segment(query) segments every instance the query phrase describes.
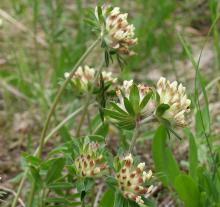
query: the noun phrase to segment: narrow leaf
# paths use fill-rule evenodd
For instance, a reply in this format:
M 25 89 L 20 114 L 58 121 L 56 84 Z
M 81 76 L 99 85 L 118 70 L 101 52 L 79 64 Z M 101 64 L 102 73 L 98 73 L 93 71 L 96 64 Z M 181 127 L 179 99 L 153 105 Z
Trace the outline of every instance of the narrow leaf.
M 189 173 L 192 177 L 192 178 L 196 179 L 197 177 L 198 158 L 197 145 L 196 147 L 195 139 L 193 135 L 189 129 L 185 129 L 184 131 L 189 141 Z
M 143 109 L 148 103 L 153 94 L 153 92 L 149 92 L 149 94 L 148 92 L 146 96 L 145 94 L 145 96 L 141 102 L 140 107 L 140 109 Z
M 181 200 L 184 202 L 185 206 L 186 207 L 200 207 L 200 203 L 199 202 L 200 198 L 200 194 L 198 188 L 198 187 L 191 177 L 187 175 L 182 174 L 178 176 L 175 181 L 175 188 Z
M 61 176 L 61 173 L 64 167 L 65 161 L 65 159 L 63 158 L 56 158 L 58 159 L 54 159 L 51 164 L 48 170 L 46 177 L 46 183 L 49 184 L 53 182 L 55 180 Z
M 153 142 L 152 152 L 153 154 L 153 158 L 155 165 L 155 166 L 157 173 L 164 175 L 160 177 L 161 180 L 165 186 L 170 185 L 174 185 L 175 176 L 176 178 L 180 173 L 180 171 L 177 163 L 175 159 L 172 154 L 171 150 L 166 146 L 167 133 L 167 129 L 163 126 L 159 127 L 155 135 Z
M 138 88 L 136 84 L 133 84 L 131 87 L 129 98 L 129 100 L 135 112 L 137 113 L 139 110 L 140 97 Z
M 157 116 L 161 117 L 164 113 L 164 112 L 170 108 L 171 107 L 167 104 L 160 104 L 157 108 L 156 112 Z
M 124 105 L 126 109 L 130 115 L 135 115 L 135 113 L 132 105 L 128 99 L 129 98 L 124 97 Z
M 110 102 L 110 103 L 113 108 L 119 112 L 125 114 L 123 115 L 128 115 L 128 113 L 119 107 L 116 103 L 112 102 Z

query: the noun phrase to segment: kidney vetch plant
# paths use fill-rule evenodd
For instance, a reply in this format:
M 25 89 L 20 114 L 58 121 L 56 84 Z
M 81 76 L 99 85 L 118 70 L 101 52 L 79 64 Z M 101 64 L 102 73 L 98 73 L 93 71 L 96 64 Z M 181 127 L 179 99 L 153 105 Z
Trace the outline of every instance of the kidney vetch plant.
M 116 59 L 121 67 L 127 56 L 135 55 L 134 48 L 138 41 L 135 35 L 135 27 L 128 22 L 128 13 L 121 13 L 120 8 L 104 5 L 95 7 L 93 14 L 88 21 L 98 37 L 81 57 L 71 71 L 64 74 L 65 77 L 50 109 L 41 134 L 39 146 L 34 155 L 24 154 L 26 168 L 24 172 L 17 192 L 11 207 L 15 207 L 22 191 L 25 179 L 29 177 L 31 187 L 28 197 L 28 206 L 91 206 L 98 207 L 156 206 L 153 195 L 160 181 L 170 190 L 175 190 L 184 203 L 188 203 L 187 198 L 180 186 L 192 188 L 198 193 L 191 178 L 180 170 L 167 143 L 167 136 L 173 134 L 180 138 L 175 129 L 187 126 L 187 115 L 190 111 L 191 102 L 186 93 L 186 88 L 176 81 L 171 82 L 162 76 L 155 85 L 148 85 L 132 80 L 118 81 L 120 70 L 116 76 L 107 67 Z M 55 112 L 60 99 L 68 83 L 73 94 L 77 94 L 79 105 L 78 109 L 70 115 L 47 134 L 51 118 Z M 138 140 L 149 127 L 157 129 L 152 145 L 152 154 L 154 166 L 147 165 L 148 161 L 138 155 L 136 148 Z M 72 136 L 59 146 L 54 142 L 55 148 L 42 156 L 43 149 L 46 142 L 70 120 L 80 114 L 80 116 L 76 119 Z M 103 60 L 99 60 L 100 64 L 93 67 L 86 64 L 84 60 L 98 47 L 103 49 Z M 118 150 L 114 150 L 110 138 L 110 129 L 116 138 Z M 122 133 L 124 137 L 124 144 L 120 146 Z

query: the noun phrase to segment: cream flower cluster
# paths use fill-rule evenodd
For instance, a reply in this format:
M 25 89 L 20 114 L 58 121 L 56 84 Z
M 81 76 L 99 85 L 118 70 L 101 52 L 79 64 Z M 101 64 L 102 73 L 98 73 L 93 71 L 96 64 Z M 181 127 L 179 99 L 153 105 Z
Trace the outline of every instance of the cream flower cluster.
M 102 73 L 103 80 L 106 82 L 110 82 L 115 83 L 117 80 L 117 78 L 113 78 L 112 76 L 112 72 L 108 72 L 104 71 Z
M 98 143 L 93 143 L 93 142 L 84 146 L 82 154 L 79 155 L 75 160 L 75 167 L 77 172 L 79 176 L 84 177 L 92 177 L 101 175 L 103 172 L 107 167 L 107 166 L 104 161 L 103 157 L 99 152 L 98 154 L 98 150 L 100 146 Z
M 157 83 L 157 93 L 159 94 L 160 100 L 160 104 L 167 104 L 171 107 L 167 110 L 166 110 L 162 117 L 168 120 L 175 125 L 179 126 L 183 126 L 187 125 L 187 123 L 185 119 L 185 114 L 190 111 L 189 107 L 191 103 L 190 99 L 188 99 L 185 91 L 186 89 L 182 84 L 178 84 L 177 81 L 170 83 L 170 81 L 165 79 L 164 77 L 161 77 Z
M 108 6 L 103 6 L 102 10 L 104 18 L 105 18 L 105 27 L 103 32 L 104 38 L 108 46 L 113 49 L 122 54 L 130 55 L 134 54 L 129 48 L 137 43 L 137 38 L 135 38 L 135 36 L 134 32 L 135 28 L 133 24 L 129 24 L 127 20 L 128 14 L 126 13 L 121 13 L 119 7 L 114 7 L 109 14 L 108 11 L 110 7 Z
M 151 192 L 153 186 L 147 187 L 144 186 L 145 182 L 151 178 L 152 176 L 152 171 L 148 172 L 144 171 L 145 165 L 145 163 L 140 163 L 136 166 L 133 165 L 133 159 L 131 154 L 130 154 L 123 159 L 123 164 L 119 172 L 115 175 L 118 182 L 118 183 L 120 190 L 124 196 L 125 197 L 129 199 L 134 201 L 139 204 L 143 204 L 144 202 L 141 196 L 148 197 L 150 192 Z
M 94 68 L 91 68 L 87 65 L 83 66 L 85 67 L 80 66 L 76 71 L 74 75 L 71 80 L 74 85 L 78 88 L 79 88 L 84 91 L 88 90 L 89 85 L 92 84 L 93 79 L 94 81 L 96 71 L 95 70 Z M 103 71 L 102 74 L 103 80 L 106 82 L 110 82 L 115 83 L 117 80 L 117 78 L 113 78 L 112 75 L 112 73 L 110 72 Z M 69 77 L 69 73 L 67 71 L 65 74 L 64 72 L 64 77 L 67 78 Z
M 119 103 L 117 103 L 118 106 L 125 111 L 126 111 L 124 103 L 124 99 L 123 96 L 124 95 L 125 97 L 129 99 L 130 92 L 131 88 L 134 83 L 133 80 L 128 80 L 130 81 L 125 80 L 124 82 L 123 80 L 123 85 L 116 90 L 116 94 L 119 100 Z M 152 90 L 151 88 L 146 86 L 143 84 L 139 84 L 137 85 L 139 92 L 140 100 L 139 104 L 140 104 L 146 95 L 150 92 L 152 92 Z M 147 116 L 151 114 L 152 114 L 155 109 L 155 105 L 154 101 L 149 101 L 147 105 L 140 111 L 141 115 Z M 123 95 L 122 94 L 123 92 Z

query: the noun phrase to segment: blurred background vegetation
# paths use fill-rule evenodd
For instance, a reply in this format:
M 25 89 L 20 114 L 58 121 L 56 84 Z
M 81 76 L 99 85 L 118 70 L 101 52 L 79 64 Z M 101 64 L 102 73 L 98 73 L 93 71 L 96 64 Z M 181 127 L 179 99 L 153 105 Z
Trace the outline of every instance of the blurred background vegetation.
M 0 6 L 0 167 L 0 174 L 3 183 L 15 177 L 21 169 L 20 152 L 25 150 L 31 152 L 35 149 L 44 120 L 58 87 L 63 80 L 63 74 L 70 70 L 89 45 L 95 38 L 90 28 L 84 21 L 88 14 L 89 10 L 97 4 L 109 3 L 121 7 L 121 11 L 129 13 L 129 20 L 136 26 L 136 33 L 139 42 L 135 49 L 137 55 L 128 59 L 122 73 L 116 62 L 109 69 L 118 77 L 125 79 L 132 78 L 147 83 L 157 80 L 161 76 L 165 76 L 171 80 L 176 79 L 186 84 L 193 97 L 193 87 L 195 74 L 192 66 L 178 38 L 178 33 L 187 41 L 194 56 L 197 60 L 211 25 L 215 20 L 219 11 L 219 0 L 138 0 L 134 1 L 126 0 L 99 1 L 87 0 L 0 0 Z M 209 87 L 209 98 L 213 122 L 212 128 L 214 136 L 220 132 L 219 95 L 219 86 L 218 81 L 220 66 L 219 20 L 208 39 L 200 64 L 203 80 L 205 85 L 215 80 L 214 87 Z M 63 97 L 52 123 L 53 126 L 69 113 L 78 108 L 80 103 L 74 96 L 71 91 L 67 89 Z M 74 129 L 76 119 L 60 131 L 61 143 L 68 135 L 68 129 Z M 98 50 L 91 55 L 87 64 L 98 65 L 101 54 Z M 53 141 L 47 145 L 49 149 L 55 143 Z

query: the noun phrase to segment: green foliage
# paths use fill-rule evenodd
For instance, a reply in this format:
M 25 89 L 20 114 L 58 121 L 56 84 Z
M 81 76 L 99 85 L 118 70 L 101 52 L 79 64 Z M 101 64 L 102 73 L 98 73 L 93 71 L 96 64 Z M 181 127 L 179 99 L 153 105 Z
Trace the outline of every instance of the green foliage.
M 139 92 L 138 88 L 136 84 L 133 84 L 131 87 L 130 91 L 129 100 L 132 106 L 134 106 L 131 108 L 133 108 L 135 113 L 138 113 L 140 109 L 139 110 L 140 105 L 139 107 L 140 99 Z M 126 102 L 125 103 L 126 105 Z
M 103 194 L 103 195 L 100 201 L 99 206 L 100 207 L 106 207 L 106 205 L 109 205 L 109 207 L 114 207 L 114 203 L 112 202 L 114 199 L 115 195 L 115 191 L 113 189 L 109 189 L 104 193 Z
M 175 180 L 175 188 L 177 192 L 178 193 L 180 198 L 183 200 L 186 207 L 197 207 L 201 206 L 200 203 L 200 195 L 199 190 L 196 184 L 191 177 L 183 174 L 180 174 Z
M 200 71 L 199 67 L 204 45 L 197 61 L 193 52 L 195 48 L 186 40 L 184 31 L 176 35 L 176 28 L 188 27 L 188 15 L 184 14 L 184 25 L 181 19 L 181 13 L 185 5 L 188 11 L 192 5 L 191 1 L 176 2 L 169 0 L 138 0 L 126 5 L 123 1 L 113 0 L 113 6 L 122 6 L 121 10 L 128 10 L 132 21 L 136 28 L 135 32 L 140 43 L 133 49 L 138 53 L 133 57 L 126 58 L 117 54 L 115 50 L 109 48 L 104 38 L 100 43 L 100 50 L 95 50 L 87 64 L 98 64 L 103 57 L 107 66 L 111 66 L 114 56 L 120 65 L 114 64 L 114 70 L 120 80 L 131 77 L 131 69 L 135 72 L 143 70 L 144 74 L 151 73 L 150 69 L 156 66 L 165 73 L 173 66 L 172 76 L 179 77 L 175 70 L 175 60 L 181 61 L 182 53 L 177 46 L 177 39 L 181 43 L 184 53 L 191 63 L 195 72 L 194 89 L 192 95 L 195 108 L 195 129 L 190 126 L 184 132 L 188 146 L 188 156 L 180 155 L 183 160 L 177 162 L 170 146 L 181 143 L 171 139 L 173 134 L 180 138 L 178 134 L 168 121 L 160 118 L 170 106 L 166 104 L 162 104 L 157 107 L 156 116 L 162 125 L 157 129 L 152 142 L 152 155 L 155 168 L 154 177 L 159 178 L 163 185 L 169 192 L 176 205 L 181 201 L 185 207 L 219 207 L 220 199 L 220 151 L 218 141 L 218 135 L 214 134 L 209 109 L 209 98 L 207 92 L 208 81 L 212 74 L 207 76 Z M 140 96 L 137 84 L 133 84 L 127 97 L 123 94 L 123 108 L 119 107 L 112 99 L 116 95 L 110 90 L 110 83 L 105 84 L 101 75 L 98 88 L 95 85 L 90 102 L 98 104 L 98 107 L 88 108 L 86 114 L 86 120 L 81 130 L 83 135 L 78 137 L 73 136 L 75 129 L 78 125 L 78 117 L 63 125 L 48 146 L 43 158 L 23 152 L 22 167 L 27 173 L 28 179 L 34 191 L 22 187 L 25 204 L 33 192 L 33 199 L 30 206 L 60 206 L 92 206 L 99 184 L 103 185 L 103 191 L 100 197 L 99 207 L 139 207 L 136 203 L 123 197 L 118 188 L 118 184 L 112 171 L 118 172 L 120 167 L 119 157 L 128 153 L 130 137 L 136 126 L 136 122 L 142 118 L 142 111 L 154 95 L 159 99 L 158 95 L 151 91 L 140 102 Z M 51 105 L 59 84 L 63 84 L 63 74 L 71 69 L 86 50 L 89 43 L 94 41 L 91 34 L 100 35 L 100 25 L 105 24 L 104 16 L 100 5 L 107 2 L 101 0 L 97 10 L 97 17 L 94 16 L 94 9 L 89 9 L 82 1 L 78 0 L 73 3 L 59 0 L 53 1 L 20 1 L 12 0 L 1 2 L 3 10 L 17 21 L 6 22 L 2 14 L 3 24 L 0 28 L 2 44 L 1 49 L 1 55 L 0 86 L 3 93 L 7 112 L 7 126 L 0 129 L 4 133 L 13 121 L 13 115 L 18 112 L 31 111 L 39 120 L 36 129 L 41 128 Z M 96 142 L 100 144 L 99 151 L 103 156 L 109 168 L 106 175 L 98 179 L 78 176 L 74 163 L 75 159 L 83 152 L 87 151 L 89 142 Z M 74 91 L 66 90 L 61 102 L 53 118 L 53 123 L 49 127 L 54 127 L 69 113 L 80 107 L 84 102 L 84 96 L 76 90 Z M 219 3 L 215 0 L 207 1 L 209 12 L 208 17 L 212 24 L 205 41 L 212 35 L 216 57 L 214 61 L 217 70 L 220 64 L 220 50 L 218 25 L 219 11 Z M 148 127 L 142 127 L 139 132 L 144 144 L 146 137 L 144 133 L 154 134 L 154 123 Z M 155 207 L 160 196 L 160 192 L 152 198 L 144 198 L 144 206 Z M 35 141 L 32 137 L 40 138 L 40 131 L 36 130 L 36 136 L 28 135 L 30 141 L 35 147 Z M 148 152 L 142 150 L 141 145 L 136 152 L 141 154 L 140 158 L 145 158 Z M 16 175 L 12 181 L 17 184 L 26 173 Z M 20 135 L 23 143 L 26 147 L 25 133 Z M 135 79 L 142 79 L 142 73 L 135 75 Z M 6 132 L 7 141 L 11 142 L 10 133 Z M 0 191 L 0 202 L 4 194 Z M 143 78 L 145 82 L 151 83 L 148 79 Z M 33 152 L 30 146 L 26 151 Z M 158 184 L 155 178 L 154 187 Z M 120 75 L 120 67 L 124 69 Z M 19 23 L 24 24 L 24 30 Z M 112 10 L 110 6 L 107 14 Z M 90 27 L 84 25 L 85 21 Z
M 195 139 L 193 135 L 190 131 L 189 129 L 185 129 L 185 133 L 188 138 L 189 142 L 189 171 L 190 176 L 195 179 L 197 178 L 198 159 L 198 152 L 197 147 L 195 141 Z
M 165 113 L 165 111 L 169 109 L 171 107 L 167 104 L 160 104 L 157 108 L 156 114 L 159 118 L 160 117 Z
M 50 184 L 51 183 L 55 180 L 59 178 L 61 175 L 61 173 L 63 170 L 65 162 L 65 159 L 63 158 L 59 158 L 52 160 L 51 164 L 48 170 L 46 177 L 46 184 Z
M 122 90 L 121 92 L 123 100 L 123 106 L 116 105 L 118 104 L 116 103 L 111 101 L 109 105 L 113 108 L 112 109 L 106 108 L 105 111 L 105 116 L 108 117 L 112 118 L 120 128 L 130 130 L 134 129 L 136 125 L 136 122 L 140 120 L 142 116 L 142 111 L 147 105 L 153 95 L 153 91 L 150 90 L 150 91 L 146 93 L 142 100 L 140 102 L 140 92 L 137 85 L 136 84 L 132 84 L 129 94 L 126 95 Z
M 152 150 L 152 154 L 155 166 L 156 171 L 158 175 L 158 176 L 165 186 L 174 185 L 175 178 L 180 174 L 180 171 L 176 161 L 173 156 L 171 151 L 166 145 L 167 135 L 167 131 L 165 127 L 164 126 L 160 126 L 157 130 L 154 137 L 153 141 Z

